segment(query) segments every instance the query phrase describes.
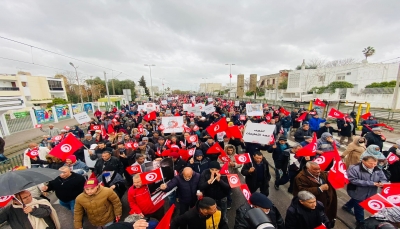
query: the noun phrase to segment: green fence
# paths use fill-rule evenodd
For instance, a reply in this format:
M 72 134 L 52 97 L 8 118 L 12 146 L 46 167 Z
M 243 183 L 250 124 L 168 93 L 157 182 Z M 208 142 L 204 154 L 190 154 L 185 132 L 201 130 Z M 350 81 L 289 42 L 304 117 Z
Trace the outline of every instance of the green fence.
M 23 164 L 24 155 L 23 154 L 19 154 L 19 155 L 12 157 L 7 160 L 0 162 L 0 174 L 3 174 L 11 170 L 16 166 L 22 166 Z

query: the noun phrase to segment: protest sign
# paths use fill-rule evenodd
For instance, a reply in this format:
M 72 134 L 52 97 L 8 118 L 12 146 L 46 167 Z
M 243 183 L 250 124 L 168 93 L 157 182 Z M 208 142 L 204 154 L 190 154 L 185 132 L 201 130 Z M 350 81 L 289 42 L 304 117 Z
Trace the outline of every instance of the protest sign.
M 201 116 L 201 112 L 198 106 L 197 108 L 196 106 L 194 107 L 188 107 L 187 110 L 188 113 L 192 113 L 197 116 Z
M 239 101 L 235 101 L 235 105 L 233 106 L 239 106 Z
M 194 105 L 199 108 L 200 112 L 203 111 L 204 107 L 204 104 L 200 103 Z
M 90 159 L 90 155 L 88 151 L 89 150 L 84 150 L 84 154 L 85 160 L 86 165 L 90 168 L 94 168 L 95 165 L 97 161 L 97 159 L 95 160 Z M 94 153 L 94 150 L 93 151 Z
M 183 109 L 184 111 L 188 111 L 189 110 L 187 109 L 192 107 L 192 104 L 182 104 Z
M 247 116 L 263 116 L 263 109 L 262 104 L 246 104 L 246 108 Z
M 140 110 L 146 111 L 145 108 L 145 106 L 143 105 L 138 105 L 138 111 L 142 111 Z
M 162 117 L 162 123 L 165 128 L 164 133 L 179 133 L 183 132 L 183 117 L 181 116 L 174 116 L 172 117 Z
M 80 112 L 82 113 L 75 114 L 74 117 L 79 124 L 85 123 L 89 123 L 91 120 L 91 118 L 89 116 L 86 112 Z
M 149 112 L 157 110 L 156 109 L 156 104 L 154 103 L 145 103 L 143 104 L 145 108 L 145 111 Z
M 250 142 L 263 144 L 267 144 L 270 142 L 271 136 L 272 135 L 275 128 L 275 125 L 268 125 L 256 123 L 251 123 L 247 122 L 245 130 L 244 133 L 243 138 L 245 142 Z
M 213 98 L 208 98 L 208 102 L 213 102 Z
M 214 105 L 211 104 L 211 105 L 204 106 L 203 111 L 207 114 L 211 114 L 209 113 L 215 112 L 215 108 Z
M 163 100 L 162 99 L 161 104 L 166 105 L 168 104 L 167 100 Z

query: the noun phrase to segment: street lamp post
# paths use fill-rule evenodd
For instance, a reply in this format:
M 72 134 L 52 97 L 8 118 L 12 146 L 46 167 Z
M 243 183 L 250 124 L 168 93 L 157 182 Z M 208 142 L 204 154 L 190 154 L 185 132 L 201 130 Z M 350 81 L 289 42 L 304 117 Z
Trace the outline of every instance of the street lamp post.
M 153 66 L 157 66 L 153 64 L 144 64 L 144 66 L 148 66 L 149 68 L 150 73 L 151 87 L 151 95 L 152 99 L 154 99 L 154 95 L 152 83 L 151 68 Z
M 231 84 L 232 75 L 231 75 L 231 67 L 232 67 L 232 65 L 235 65 L 235 64 L 225 64 L 225 65 L 229 65 L 230 66 L 230 85 L 229 88 L 231 88 L 233 86 Z M 230 97 L 230 95 L 228 91 L 228 97 Z M 229 90 L 230 91 L 230 90 Z
M 83 100 L 82 93 L 80 86 L 80 84 L 77 72 L 77 66 L 76 68 L 72 62 L 68 63 L 73 67 L 74 67 L 76 74 L 76 78 L 78 85 L 78 90 L 80 95 L 81 101 L 82 105 L 83 104 Z

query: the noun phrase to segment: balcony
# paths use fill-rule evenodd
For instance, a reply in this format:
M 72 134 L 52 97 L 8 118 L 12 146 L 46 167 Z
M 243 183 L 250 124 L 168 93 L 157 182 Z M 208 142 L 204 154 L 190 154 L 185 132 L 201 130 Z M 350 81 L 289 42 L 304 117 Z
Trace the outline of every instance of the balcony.
M 19 87 L 0 87 L 0 91 L 19 91 Z
M 50 89 L 49 87 L 50 91 L 63 91 L 65 90 L 61 87 L 50 87 Z

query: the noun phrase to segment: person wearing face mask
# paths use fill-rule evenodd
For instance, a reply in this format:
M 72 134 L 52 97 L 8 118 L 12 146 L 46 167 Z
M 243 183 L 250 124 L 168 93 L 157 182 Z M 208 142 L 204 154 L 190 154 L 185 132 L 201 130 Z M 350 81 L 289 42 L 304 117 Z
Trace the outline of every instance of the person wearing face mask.
M 350 183 L 347 186 L 347 192 L 351 199 L 346 204 L 342 206 L 342 209 L 350 213 L 355 215 L 356 221 L 358 227 L 362 227 L 364 224 L 364 209 L 358 204 L 361 202 L 377 193 L 379 187 L 383 187 L 383 184 L 388 182 L 387 181 L 386 177 L 382 170 L 377 167 L 378 160 L 373 156 L 366 156 L 362 158 L 361 163 L 350 167 L 347 171 L 348 179 Z
M 251 206 L 247 201 L 237 209 L 236 212 L 235 222 L 234 229 L 250 229 L 251 227 L 246 220 L 247 216 L 247 211 L 253 208 L 259 208 L 270 218 L 271 222 L 275 228 L 280 229 L 285 229 L 284 221 L 279 211 L 273 204 L 269 198 L 264 195 L 260 193 L 256 192 L 251 195 L 250 200 Z
M 108 165 L 103 168 L 103 173 L 97 177 L 98 181 L 105 187 L 107 187 L 113 190 L 118 196 L 121 199 L 126 190 L 124 178 L 119 174 L 115 172 L 113 166 Z
M 195 207 L 186 212 L 182 215 L 173 219 L 170 225 L 170 229 L 177 229 L 183 226 L 187 225 L 191 229 L 206 229 L 210 228 L 227 229 L 229 228 L 227 223 L 222 219 L 222 213 L 218 208 L 216 203 L 214 199 L 208 197 L 204 197 L 198 201 Z
M 174 176 L 172 180 L 166 184 L 165 183 L 160 185 L 160 189 L 166 192 L 170 192 L 173 188 L 177 187 L 177 197 L 179 198 L 180 214 L 181 215 L 183 214 L 195 205 L 197 198 L 196 194 L 198 189 L 198 185 L 200 178 L 200 174 L 195 172 L 189 167 L 185 167 L 182 172 L 178 175 Z
M 341 156 L 343 158 L 346 165 L 346 168 L 348 168 L 352 165 L 358 164 L 360 162 L 360 158 L 363 153 L 365 152 L 366 148 L 365 139 L 364 137 L 356 136 L 353 138 L 353 142 L 348 145 L 346 149 Z

